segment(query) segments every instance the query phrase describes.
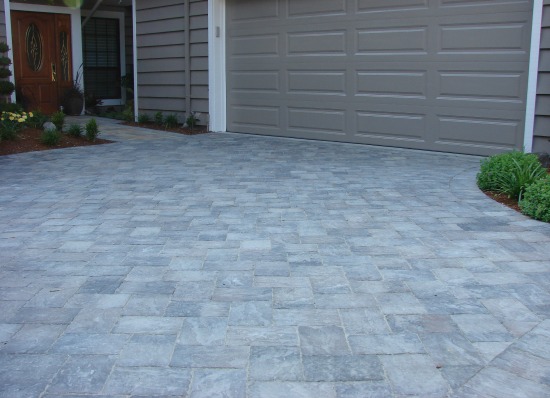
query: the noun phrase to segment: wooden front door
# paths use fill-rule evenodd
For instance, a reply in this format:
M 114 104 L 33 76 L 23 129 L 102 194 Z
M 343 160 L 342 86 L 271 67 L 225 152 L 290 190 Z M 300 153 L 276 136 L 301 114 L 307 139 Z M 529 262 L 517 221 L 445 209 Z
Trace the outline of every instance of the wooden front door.
M 27 110 L 39 110 L 45 113 L 51 113 L 59 110 L 61 97 L 66 89 L 72 84 L 71 26 L 69 15 L 31 12 L 12 11 L 12 29 L 15 78 L 17 101 L 23 104 Z

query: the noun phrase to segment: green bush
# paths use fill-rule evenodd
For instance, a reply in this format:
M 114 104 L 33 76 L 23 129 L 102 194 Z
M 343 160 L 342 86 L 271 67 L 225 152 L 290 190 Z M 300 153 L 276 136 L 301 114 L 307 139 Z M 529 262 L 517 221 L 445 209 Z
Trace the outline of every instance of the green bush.
M 61 134 L 59 131 L 52 128 L 53 129 L 48 129 L 44 130 L 41 136 L 41 142 L 46 145 L 50 146 L 54 146 L 58 144 L 61 138 Z
M 510 174 L 517 173 L 519 169 L 528 169 L 536 166 L 530 166 L 536 164 L 541 165 L 536 155 L 532 154 L 528 154 L 518 151 L 517 151 L 494 155 L 481 161 L 480 171 L 477 175 L 477 184 L 480 189 L 486 191 L 497 191 L 502 192 L 502 177 Z
M 20 112 L 22 113 L 3 111 L 0 116 L 0 140 L 11 140 L 16 139 L 19 132 L 26 124 L 29 117 L 33 113 Z
M 526 189 L 522 199 L 519 203 L 521 211 L 526 215 L 541 221 L 550 222 L 550 176 L 548 176 L 535 182 L 528 187 Z
M 520 199 L 527 187 L 535 182 L 546 176 L 546 169 L 543 168 L 537 157 L 537 162 L 519 162 L 514 159 L 513 161 L 514 165 L 509 173 L 496 176 L 496 182 L 498 186 L 497 191 L 508 195 L 509 198 Z
M 83 130 L 82 126 L 81 126 L 77 124 L 71 124 L 67 132 L 70 136 L 77 137 L 81 137 Z
M 49 120 L 48 116 L 45 115 L 39 111 L 34 111 L 36 112 L 30 112 L 29 114 L 30 116 L 27 121 L 28 126 L 34 128 L 38 129 L 42 129 L 44 124 L 45 123 Z
M 62 131 L 64 125 L 65 115 L 62 111 L 58 111 L 58 112 L 53 113 L 50 118 L 51 122 L 55 125 L 58 131 Z
M 164 119 L 164 124 L 165 128 L 172 128 L 177 127 L 179 123 L 177 115 L 173 114 L 169 114 L 171 115 L 167 115 Z
M 187 126 L 192 129 L 198 124 L 199 120 L 195 112 L 193 112 L 187 117 L 186 122 Z
M 99 134 L 99 130 L 98 125 L 95 119 L 92 118 L 86 123 L 85 128 L 85 134 L 88 141 L 93 142 L 94 142 Z
M 143 124 L 150 123 L 151 121 L 151 119 L 149 115 L 144 113 L 145 114 L 140 114 L 138 117 L 138 123 Z
M 154 114 L 154 123 L 160 126 L 162 126 L 163 125 L 164 117 L 162 112 L 160 111 L 159 111 Z

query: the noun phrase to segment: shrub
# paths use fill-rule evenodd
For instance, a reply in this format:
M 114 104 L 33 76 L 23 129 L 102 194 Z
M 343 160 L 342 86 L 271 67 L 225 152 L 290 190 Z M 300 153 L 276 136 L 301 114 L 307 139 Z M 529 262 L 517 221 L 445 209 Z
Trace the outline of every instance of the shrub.
M 550 222 L 550 176 L 539 180 L 527 187 L 522 199 L 519 203 L 521 211 L 526 215 L 541 221 Z
M 164 124 L 165 128 L 172 128 L 177 127 L 179 123 L 177 115 L 173 114 L 169 114 L 171 115 L 167 115 L 164 119 Z
M 163 124 L 164 116 L 163 118 L 163 113 L 160 111 L 159 111 L 154 114 L 154 123 L 160 126 Z
M 186 125 L 190 128 L 192 129 L 198 124 L 199 120 L 197 114 L 194 112 L 193 112 L 187 117 L 186 121 Z
M 64 122 L 65 118 L 65 114 L 61 111 L 60 111 L 53 113 L 50 118 L 51 122 L 55 125 L 58 131 L 62 131 L 63 129 Z
M 0 116 L 0 136 L 1 140 L 10 140 L 16 138 L 18 133 L 25 125 L 29 117 L 32 116 L 32 113 L 28 114 L 25 112 L 18 113 L 14 112 L 2 112 Z
M 30 112 L 29 114 L 30 118 L 29 116 L 27 123 L 30 127 L 38 129 L 42 129 L 44 124 L 45 123 L 49 120 L 48 116 L 45 115 L 39 111 L 34 111 L 36 112 Z
M 81 136 L 83 131 L 83 127 L 77 124 L 72 124 L 69 128 L 67 132 L 70 136 L 77 137 L 77 138 Z
M 24 111 L 23 107 L 21 104 L 17 103 L 13 103 L 9 102 L 10 103 L 1 103 L 0 106 L 0 111 L 4 112 L 23 113 Z
M 127 106 L 122 112 L 122 119 L 128 122 L 133 122 L 135 119 L 133 109 L 133 107 L 131 107 Z
M 509 173 L 504 174 L 497 176 L 495 180 L 498 186 L 497 191 L 508 195 L 508 197 L 516 199 L 521 199 L 521 197 L 527 187 L 536 181 L 546 176 L 546 169 L 543 168 L 537 157 L 537 162 L 519 162 L 514 159 L 513 162 L 513 166 Z
M 93 142 L 94 142 L 99 134 L 99 131 L 98 126 L 96 120 L 92 118 L 86 123 L 85 128 L 85 134 L 88 141 Z
M 41 136 L 41 142 L 46 145 L 50 146 L 54 146 L 58 144 L 60 140 L 61 136 L 61 134 L 58 130 L 51 128 L 53 129 L 48 129 L 44 130 Z
M 138 123 L 143 124 L 150 123 L 151 119 L 149 115 L 144 113 L 145 114 L 140 114 L 138 117 Z
M 530 164 L 540 164 L 536 155 L 532 154 L 528 154 L 518 151 L 511 152 L 495 155 L 481 161 L 480 171 L 477 175 L 477 184 L 480 189 L 486 191 L 497 191 L 502 192 L 501 182 L 502 176 L 509 175 L 519 168 L 520 169 L 535 167 Z

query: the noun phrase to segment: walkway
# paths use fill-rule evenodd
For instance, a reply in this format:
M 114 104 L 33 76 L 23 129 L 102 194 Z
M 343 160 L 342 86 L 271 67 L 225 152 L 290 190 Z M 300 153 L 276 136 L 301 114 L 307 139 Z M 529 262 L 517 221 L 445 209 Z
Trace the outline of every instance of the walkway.
M 0 157 L 0 396 L 9 398 L 78 396 L 279 397 L 546 397 L 550 395 L 550 225 L 529 219 L 490 200 L 477 190 L 474 181 L 480 158 L 395 149 L 228 134 L 189 136 L 131 128 L 101 119 L 102 137 L 118 141 L 111 144 Z

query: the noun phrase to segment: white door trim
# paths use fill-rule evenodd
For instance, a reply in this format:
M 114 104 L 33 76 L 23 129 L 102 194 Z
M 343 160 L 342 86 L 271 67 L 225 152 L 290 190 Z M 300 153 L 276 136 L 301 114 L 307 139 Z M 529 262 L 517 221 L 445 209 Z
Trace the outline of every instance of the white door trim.
M 10 10 L 48 13 L 65 14 L 69 14 L 71 19 L 71 31 L 72 53 L 73 76 L 76 76 L 78 70 L 83 63 L 82 43 L 81 24 L 81 13 L 80 9 L 73 9 L 66 7 L 53 6 L 18 3 L 8 3 L 10 7 L 5 9 Z M 11 18 L 9 12 L 6 12 L 6 18 Z M 10 21 L 10 37 L 11 39 L 11 19 Z M 8 33 L 8 27 L 6 24 L 6 29 Z
M 543 0 L 534 0 L 533 7 L 531 39 L 530 54 L 528 74 L 528 82 L 526 103 L 525 120 L 524 139 L 523 148 L 525 152 L 531 152 L 533 149 L 534 127 L 535 119 L 535 111 L 537 95 L 538 69 L 539 65 L 540 46 L 543 8 Z
M 226 131 L 227 121 L 227 113 L 226 106 L 227 102 L 226 73 L 226 33 L 225 19 L 226 5 L 225 0 L 209 0 L 208 5 L 208 52 L 209 56 L 208 60 L 209 74 L 209 127 L 211 131 L 222 132 Z

